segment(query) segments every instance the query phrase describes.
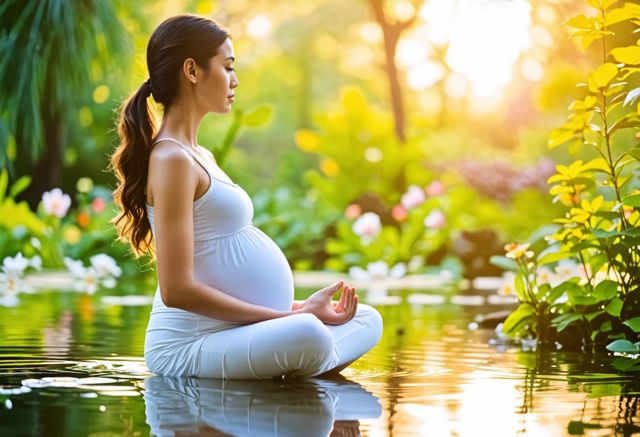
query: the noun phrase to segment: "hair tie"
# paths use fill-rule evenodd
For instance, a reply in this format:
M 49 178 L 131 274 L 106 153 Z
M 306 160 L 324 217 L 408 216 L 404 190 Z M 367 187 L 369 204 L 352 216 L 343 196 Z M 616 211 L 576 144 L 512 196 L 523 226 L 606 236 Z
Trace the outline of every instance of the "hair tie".
M 153 90 L 151 80 L 151 78 L 148 78 L 143 84 L 142 86 L 146 88 L 146 95 L 148 96 L 152 94 Z

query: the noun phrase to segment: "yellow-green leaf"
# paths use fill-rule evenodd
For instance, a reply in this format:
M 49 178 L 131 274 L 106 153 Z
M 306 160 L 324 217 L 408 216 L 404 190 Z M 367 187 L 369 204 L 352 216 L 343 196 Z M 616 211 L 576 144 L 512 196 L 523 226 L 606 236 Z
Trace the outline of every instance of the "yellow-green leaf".
M 580 29 L 591 29 L 595 27 L 594 25 L 595 21 L 594 19 L 586 17 L 585 15 L 579 15 L 573 17 L 564 23 L 567 26 Z
M 634 46 L 622 47 L 613 49 L 610 53 L 617 62 L 623 63 L 627 65 L 636 65 L 640 64 L 640 46 Z
M 260 105 L 250 110 L 244 114 L 242 119 L 242 123 L 247 126 L 256 127 L 262 125 L 266 123 L 271 119 L 273 112 L 273 108 L 268 105 Z
M 607 161 L 602 158 L 603 157 L 598 157 L 588 162 L 583 166 L 583 170 L 590 170 L 601 171 L 607 173 L 611 172 L 608 164 Z
M 616 65 L 612 63 L 605 63 L 599 67 L 589 76 L 588 81 L 588 87 L 591 92 L 597 92 L 600 90 L 605 88 L 616 76 L 618 72 L 618 69 Z

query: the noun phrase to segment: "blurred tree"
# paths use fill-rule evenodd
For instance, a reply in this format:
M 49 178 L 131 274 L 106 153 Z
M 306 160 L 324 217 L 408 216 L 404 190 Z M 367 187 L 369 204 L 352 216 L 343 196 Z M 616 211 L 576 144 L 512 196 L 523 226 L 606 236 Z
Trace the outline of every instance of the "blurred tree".
M 0 165 L 8 167 L 12 175 L 25 173 L 33 175 L 33 182 L 25 196 L 32 207 L 36 206 L 42 191 L 60 184 L 64 149 L 81 131 L 72 118 L 78 111 L 84 98 L 92 91 L 91 85 L 102 70 L 101 66 L 119 63 L 129 51 L 129 39 L 116 13 L 121 1 L 106 2 L 99 0 L 73 1 L 56 0 L 5 0 L 0 6 L 0 49 L 3 55 L 0 61 L 0 93 L 4 97 L 0 101 Z
M 398 42 L 403 31 L 411 27 L 417 18 L 419 7 L 422 2 L 419 0 L 413 0 L 413 10 L 410 16 L 406 20 L 398 19 L 392 19 L 385 13 L 384 0 L 369 0 L 370 6 L 374 14 L 375 18 L 382 30 L 384 43 L 386 63 L 386 69 L 389 82 L 395 125 L 395 133 L 402 144 L 406 140 L 405 127 L 405 115 L 403 105 L 402 91 L 398 76 L 398 70 L 395 62 L 396 50 Z

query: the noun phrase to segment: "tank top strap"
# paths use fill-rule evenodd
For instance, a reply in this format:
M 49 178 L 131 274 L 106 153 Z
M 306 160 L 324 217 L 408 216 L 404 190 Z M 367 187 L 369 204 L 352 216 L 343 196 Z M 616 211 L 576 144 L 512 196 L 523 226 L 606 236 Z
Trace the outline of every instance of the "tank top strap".
M 190 147 L 175 139 L 170 137 L 166 137 L 160 138 L 152 142 L 152 145 L 157 143 L 161 141 L 170 141 L 176 143 L 192 155 L 194 159 L 203 166 L 211 178 L 223 183 L 236 187 L 239 185 L 231 181 L 216 176 L 214 170 L 214 166 L 209 163 L 201 156 Z

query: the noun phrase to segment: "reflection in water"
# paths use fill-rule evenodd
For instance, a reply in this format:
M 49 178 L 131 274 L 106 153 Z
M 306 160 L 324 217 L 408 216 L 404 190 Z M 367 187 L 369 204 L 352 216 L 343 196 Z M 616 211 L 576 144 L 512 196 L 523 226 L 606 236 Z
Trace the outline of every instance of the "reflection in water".
M 294 436 L 359 436 L 359 419 L 378 418 L 383 412 L 378 398 L 358 384 L 341 377 L 330 379 L 308 378 L 285 381 L 244 381 L 151 376 L 144 381 L 144 394 L 147 421 L 153 435 L 162 436 L 189 435 Z

